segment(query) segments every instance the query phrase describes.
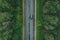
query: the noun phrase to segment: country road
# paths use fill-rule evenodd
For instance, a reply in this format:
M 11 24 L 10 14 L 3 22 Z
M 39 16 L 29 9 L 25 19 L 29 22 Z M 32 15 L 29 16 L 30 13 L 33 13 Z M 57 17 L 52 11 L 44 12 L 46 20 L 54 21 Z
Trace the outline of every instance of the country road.
M 35 7 L 34 8 L 35 1 L 33 0 L 24 0 L 24 15 L 25 19 L 24 17 L 25 23 L 25 31 L 24 29 L 25 33 L 24 39 L 27 40 L 34 40 L 34 19 Z

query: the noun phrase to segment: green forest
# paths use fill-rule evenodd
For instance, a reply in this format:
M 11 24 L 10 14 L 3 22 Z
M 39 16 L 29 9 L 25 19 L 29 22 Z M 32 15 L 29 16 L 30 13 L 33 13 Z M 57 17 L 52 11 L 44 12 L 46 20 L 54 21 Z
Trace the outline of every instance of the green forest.
M 36 35 L 36 40 L 60 40 L 60 0 L 36 0 L 37 4 L 36 2 L 36 10 L 37 8 L 36 17 L 37 15 L 36 20 L 36 30 L 37 28 L 36 32 L 37 30 Z
M 60 40 L 60 0 L 36 0 L 36 40 Z M 22 32 L 23 28 L 23 9 L 22 4 L 23 6 L 22 1 L 24 0 L 0 0 L 0 40 L 22 40 L 23 30 Z
M 23 23 L 23 13 L 22 4 L 22 0 L 0 0 L 0 40 L 22 40 L 22 35 L 23 35 L 22 31 L 23 25 L 22 27 Z

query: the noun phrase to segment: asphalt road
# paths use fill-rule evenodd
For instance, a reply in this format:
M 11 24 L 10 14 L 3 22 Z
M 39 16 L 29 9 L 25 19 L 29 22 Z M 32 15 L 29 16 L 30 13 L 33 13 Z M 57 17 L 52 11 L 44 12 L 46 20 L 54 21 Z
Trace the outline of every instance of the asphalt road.
M 24 15 L 25 19 L 25 40 L 34 40 L 34 0 L 24 0 L 24 13 L 25 17 Z

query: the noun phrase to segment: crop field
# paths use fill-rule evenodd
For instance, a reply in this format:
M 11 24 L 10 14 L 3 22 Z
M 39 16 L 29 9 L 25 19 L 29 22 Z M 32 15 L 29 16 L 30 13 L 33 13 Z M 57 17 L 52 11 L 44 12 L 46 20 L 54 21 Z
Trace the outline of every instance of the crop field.
M 36 30 L 37 28 L 36 33 L 36 40 L 60 40 L 60 0 L 36 0 L 37 4 L 36 2 L 36 10 L 37 8 L 36 17 Z
M 0 0 L 0 40 L 22 40 L 23 30 L 22 32 L 23 26 L 23 13 L 22 4 L 22 0 Z

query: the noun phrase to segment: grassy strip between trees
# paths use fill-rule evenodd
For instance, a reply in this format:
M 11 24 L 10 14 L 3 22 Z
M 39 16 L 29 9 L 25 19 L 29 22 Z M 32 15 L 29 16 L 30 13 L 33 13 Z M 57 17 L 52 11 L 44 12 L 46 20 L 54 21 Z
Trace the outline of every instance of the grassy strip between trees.
M 41 25 L 40 14 L 41 13 L 40 10 L 40 1 L 42 0 L 36 0 L 36 11 L 37 9 L 36 18 L 36 30 L 37 28 L 36 36 L 37 34 L 36 40 L 40 40 L 41 36 L 41 30 L 40 29 Z

